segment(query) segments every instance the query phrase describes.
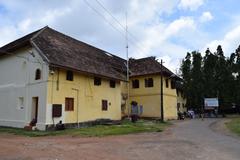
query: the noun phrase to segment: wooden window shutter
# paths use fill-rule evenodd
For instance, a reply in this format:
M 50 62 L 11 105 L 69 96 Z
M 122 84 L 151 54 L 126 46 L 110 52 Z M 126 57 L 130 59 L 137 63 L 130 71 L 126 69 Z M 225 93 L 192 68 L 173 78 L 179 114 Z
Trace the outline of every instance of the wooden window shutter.
M 107 111 L 108 109 L 108 101 L 106 100 L 102 100 L 102 109 L 103 111 Z
M 73 111 L 74 109 L 74 98 L 65 98 L 65 111 Z
M 62 115 L 62 105 L 60 104 L 53 104 L 52 107 L 52 117 L 61 117 Z

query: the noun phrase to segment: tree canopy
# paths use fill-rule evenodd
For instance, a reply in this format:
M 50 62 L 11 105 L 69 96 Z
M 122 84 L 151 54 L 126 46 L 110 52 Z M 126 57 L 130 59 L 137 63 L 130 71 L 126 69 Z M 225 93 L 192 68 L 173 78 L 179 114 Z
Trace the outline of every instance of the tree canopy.
M 211 52 L 209 48 L 205 51 L 205 55 L 197 51 L 192 52 L 187 54 L 185 58 L 182 61 L 180 71 L 181 69 L 181 75 L 183 79 L 183 89 L 186 100 L 187 100 L 186 105 L 188 108 L 192 108 L 199 109 L 204 105 L 204 98 L 213 98 L 218 97 L 220 106 L 225 108 L 229 107 L 233 104 L 240 105 L 240 45 L 235 52 L 230 55 L 230 57 L 225 57 L 223 50 L 221 45 L 219 45 L 215 52 Z

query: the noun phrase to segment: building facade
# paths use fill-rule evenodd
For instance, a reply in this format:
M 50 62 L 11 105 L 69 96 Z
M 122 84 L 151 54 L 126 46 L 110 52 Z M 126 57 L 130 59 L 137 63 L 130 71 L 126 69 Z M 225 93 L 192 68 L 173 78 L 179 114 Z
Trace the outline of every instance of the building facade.
M 164 113 L 165 119 L 177 119 L 177 105 L 178 101 L 177 94 L 174 84 L 178 77 L 169 70 L 163 66 L 162 73 L 160 63 L 153 57 L 149 57 L 141 59 L 129 59 L 130 66 L 129 99 L 128 98 L 128 84 L 126 81 L 126 60 L 90 45 L 72 38 L 48 27 L 44 28 L 29 34 L 6 45 L 0 48 L 0 126 L 8 126 L 22 128 L 33 122 L 39 130 L 45 130 L 60 122 L 70 126 L 74 126 L 95 121 L 99 119 L 119 120 L 124 116 L 130 114 L 130 110 L 131 102 L 136 102 L 143 108 L 142 117 L 159 118 L 161 114 L 160 109 L 160 78 L 163 77 L 163 95 Z
M 0 126 L 7 126 L 23 128 L 32 122 L 36 123 L 36 127 L 41 130 L 45 130 L 61 121 L 67 125 L 73 125 L 94 121 L 100 119 L 121 120 L 121 91 L 120 82 L 126 79 L 121 65 L 124 60 L 104 51 L 74 39 L 56 31 L 48 27 L 46 27 L 38 31 L 32 33 L 6 45 L 1 48 L 0 61 Z
M 178 77 L 164 66 L 161 73 L 161 64 L 157 61 L 155 57 L 146 57 L 148 58 L 136 59 L 129 59 L 130 69 L 130 73 L 129 94 L 130 92 L 128 104 L 124 112 L 126 114 L 131 114 L 131 109 L 128 107 L 131 106 L 131 102 L 137 102 L 139 106 L 141 106 L 142 110 L 141 117 L 152 118 L 161 118 L 161 107 L 160 109 L 161 100 L 160 96 L 161 92 L 161 86 L 160 81 L 162 75 L 163 79 L 163 101 L 164 119 L 177 119 L 177 95 L 176 91 L 175 82 L 181 78 Z M 122 90 L 126 93 L 126 88 Z

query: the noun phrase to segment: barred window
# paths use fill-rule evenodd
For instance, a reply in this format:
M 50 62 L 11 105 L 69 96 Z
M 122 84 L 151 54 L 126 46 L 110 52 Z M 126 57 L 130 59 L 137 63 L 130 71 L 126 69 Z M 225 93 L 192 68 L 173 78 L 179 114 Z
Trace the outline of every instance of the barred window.
M 133 80 L 132 81 L 132 88 L 139 88 L 139 80 L 137 79 Z
M 148 78 L 146 79 L 145 80 L 145 86 L 146 88 L 151 87 L 153 87 L 153 78 Z

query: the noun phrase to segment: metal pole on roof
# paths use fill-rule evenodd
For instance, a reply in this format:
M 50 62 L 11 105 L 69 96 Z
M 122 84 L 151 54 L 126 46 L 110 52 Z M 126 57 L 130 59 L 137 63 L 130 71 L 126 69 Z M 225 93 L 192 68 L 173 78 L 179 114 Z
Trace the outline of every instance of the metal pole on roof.
M 160 90 L 161 88 L 160 93 L 160 103 L 161 113 L 161 117 L 160 117 L 162 122 L 164 122 L 164 116 L 163 101 L 163 62 L 161 58 L 161 68 L 160 69 L 161 79 L 160 82 L 161 86 Z
M 130 97 L 129 94 L 130 86 L 129 82 L 130 84 L 129 79 L 129 62 L 128 47 L 128 31 L 127 16 L 127 11 L 126 13 L 126 35 L 125 33 L 126 37 L 125 36 L 126 40 L 126 51 L 127 65 L 127 102 L 126 106 L 128 109 L 128 119 L 130 116 L 130 109 L 129 100 L 130 102 L 129 97 Z

